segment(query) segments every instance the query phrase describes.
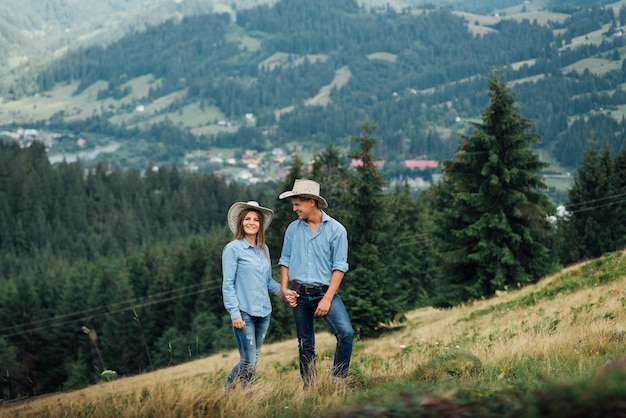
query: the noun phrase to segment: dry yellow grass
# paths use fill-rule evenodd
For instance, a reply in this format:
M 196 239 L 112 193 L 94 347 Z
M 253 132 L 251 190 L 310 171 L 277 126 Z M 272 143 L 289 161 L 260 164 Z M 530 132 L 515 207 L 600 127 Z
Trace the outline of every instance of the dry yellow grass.
M 618 277 L 601 286 L 588 287 L 575 292 L 536 298 L 536 303 L 528 305 L 516 303 L 524 299 L 533 298 L 557 280 L 576 280 L 586 272 L 577 264 L 531 286 L 503 293 L 494 298 L 447 310 L 428 308 L 418 309 L 408 313 L 406 321 L 380 338 L 358 341 L 355 346 L 352 369 L 363 378 L 384 380 L 410 378 L 418 368 L 439 354 L 461 350 L 479 358 L 486 371 L 480 379 L 507 380 L 514 373 L 521 373 L 519 364 L 530 363 L 545 378 L 553 380 L 569 380 L 589 377 L 607 361 L 607 353 L 625 353 L 626 315 L 626 276 Z M 334 338 L 324 331 L 317 334 L 319 384 L 316 391 L 303 392 L 297 366 L 297 345 L 295 340 L 264 345 L 257 376 L 259 380 L 251 390 L 223 393 L 222 388 L 226 375 L 239 358 L 235 351 L 215 355 L 185 364 L 136 376 L 127 377 L 72 392 L 50 395 L 21 403 L 4 405 L 0 410 L 1 417 L 18 416 L 160 417 L 173 415 L 191 417 L 323 416 L 324 412 L 340 405 L 357 395 L 360 387 L 338 388 L 329 381 L 335 342 Z M 617 261 L 620 268 L 626 261 L 622 253 Z M 571 366 L 564 371 L 563 363 Z

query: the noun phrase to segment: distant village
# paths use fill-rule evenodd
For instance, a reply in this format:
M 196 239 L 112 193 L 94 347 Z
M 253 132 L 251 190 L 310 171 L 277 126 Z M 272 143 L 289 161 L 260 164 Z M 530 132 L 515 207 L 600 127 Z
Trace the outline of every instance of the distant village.
M 211 172 L 225 179 L 243 184 L 252 184 L 282 180 L 288 172 L 291 161 L 292 155 L 283 148 L 276 147 L 269 151 L 244 150 L 240 155 L 217 151 L 197 150 L 185 155 L 181 169 L 194 172 Z M 0 141 L 16 141 L 23 148 L 30 146 L 35 140 L 43 143 L 49 156 L 50 162 L 54 164 L 62 161 L 73 162 L 79 159 L 86 160 L 97 158 L 102 154 L 115 152 L 120 146 L 119 144 L 97 147 L 90 145 L 86 139 L 79 137 L 71 137 L 58 133 L 26 128 L 19 128 L 14 131 L 0 131 Z M 437 180 L 440 165 L 438 161 L 423 159 L 413 159 L 403 161 L 410 175 L 399 178 L 390 178 L 388 182 L 390 186 L 406 182 L 411 190 L 415 191 L 427 189 L 432 181 Z M 350 166 L 353 170 L 362 164 L 360 160 L 352 160 Z M 385 161 L 377 161 L 376 165 L 380 170 L 384 170 Z M 63 146 L 59 146 L 59 139 L 63 139 Z M 293 151 L 301 153 L 301 148 Z
M 18 142 L 23 149 L 31 145 L 33 141 L 41 141 L 46 147 L 46 149 L 50 149 L 53 145 L 56 139 L 62 136 L 61 134 L 45 132 L 36 129 L 18 128 L 14 131 L 0 131 L 0 140 L 5 140 L 3 141 L 12 140 Z
M 264 152 L 249 150 L 244 151 L 241 155 L 225 157 L 201 151 L 197 151 L 186 156 L 184 169 L 192 171 L 208 171 L 213 172 L 225 178 L 245 184 L 254 184 L 269 181 L 281 181 L 287 174 L 291 160 L 291 155 L 284 148 L 276 147 L 270 151 Z M 409 177 L 400 179 L 390 179 L 390 186 L 406 181 L 411 190 L 418 190 L 427 189 L 430 185 L 430 180 L 426 180 L 421 174 L 428 170 L 432 172 L 438 170 L 440 163 L 434 160 L 405 160 L 404 165 L 414 174 Z M 351 160 L 350 168 L 354 169 L 363 163 L 359 160 Z M 384 169 L 385 161 L 379 161 L 375 164 L 380 170 Z M 434 174 L 429 176 L 436 180 L 439 176 Z M 295 150 L 299 153 L 303 150 Z

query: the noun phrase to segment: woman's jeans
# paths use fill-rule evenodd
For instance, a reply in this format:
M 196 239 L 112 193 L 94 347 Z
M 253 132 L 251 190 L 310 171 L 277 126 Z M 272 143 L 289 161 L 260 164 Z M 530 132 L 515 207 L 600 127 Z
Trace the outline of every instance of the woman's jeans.
M 245 327 L 244 329 L 232 328 L 235 336 L 240 357 L 239 363 L 234 367 L 228 376 L 225 387 L 227 388 L 238 383 L 244 386 L 248 386 L 252 385 L 254 378 L 259 354 L 269 327 L 271 315 L 260 317 L 251 316 L 245 312 L 241 312 Z
M 298 341 L 300 369 L 305 388 L 311 388 L 315 386 L 316 372 L 314 314 L 318 304 L 324 295 L 314 295 L 299 294 L 297 305 L 293 310 Z M 354 336 L 354 331 L 344 304 L 340 297 L 335 293 L 328 315 L 322 317 L 328 325 L 337 339 L 332 376 L 333 382 L 344 383 L 348 374 L 352 352 Z

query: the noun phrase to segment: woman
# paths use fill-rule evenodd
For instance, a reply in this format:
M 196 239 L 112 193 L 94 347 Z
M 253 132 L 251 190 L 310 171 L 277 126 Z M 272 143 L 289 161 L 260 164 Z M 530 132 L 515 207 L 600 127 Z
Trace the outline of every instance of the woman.
M 272 279 L 271 264 L 269 250 L 265 242 L 265 233 L 273 217 L 273 210 L 260 206 L 255 200 L 247 202 L 238 202 L 232 205 L 228 212 L 228 224 L 234 235 L 234 239 L 224 247 L 222 255 L 223 282 L 222 287 L 224 305 L 231 317 L 233 330 L 240 355 L 240 359 L 228 376 L 225 386 L 227 390 L 239 383 L 243 386 L 249 386 L 253 383 L 259 354 L 269 326 L 272 308 L 268 290 L 278 296 L 282 296 L 280 284 Z M 295 299 L 293 295 L 289 295 L 289 304 L 294 304 Z

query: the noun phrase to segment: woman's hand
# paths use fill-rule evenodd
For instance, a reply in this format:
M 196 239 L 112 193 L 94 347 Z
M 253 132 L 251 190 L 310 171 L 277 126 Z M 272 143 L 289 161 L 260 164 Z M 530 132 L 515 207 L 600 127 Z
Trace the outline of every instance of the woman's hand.
M 289 304 L 292 308 L 297 306 L 297 299 L 299 296 L 297 292 L 293 290 L 288 290 L 290 291 L 284 292 L 284 297 L 285 299 Z
M 237 329 L 243 329 L 245 328 L 245 324 L 242 318 L 239 318 L 232 321 L 232 326 Z

